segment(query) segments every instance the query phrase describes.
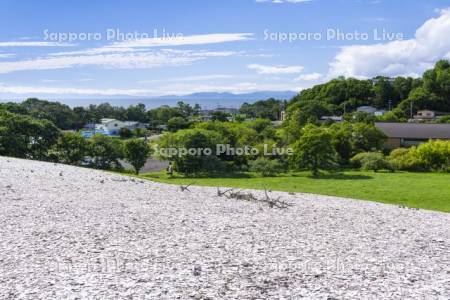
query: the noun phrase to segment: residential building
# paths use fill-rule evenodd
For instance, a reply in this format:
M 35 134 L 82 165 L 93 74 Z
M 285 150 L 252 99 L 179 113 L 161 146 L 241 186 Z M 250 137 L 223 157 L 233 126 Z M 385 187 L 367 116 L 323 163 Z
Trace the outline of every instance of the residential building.
M 357 112 L 361 112 L 369 114 L 376 116 L 383 116 L 386 112 L 386 110 L 381 110 L 371 106 L 361 106 L 357 108 Z
M 377 110 L 377 108 L 370 106 L 361 106 L 357 108 L 357 112 L 362 112 L 370 114 L 374 114 Z
M 101 119 L 101 125 L 102 125 L 106 128 L 110 135 L 118 135 L 120 130 L 120 129 L 125 128 L 132 130 L 134 130 L 140 128 L 145 128 L 149 125 L 148 124 L 132 121 L 122 121 L 114 119 L 104 118 L 105 119 Z
M 341 116 L 322 116 L 321 119 L 321 121 L 326 121 L 341 122 L 343 121 L 343 117 Z
M 434 111 L 430 110 L 419 110 L 416 115 L 414 115 L 412 119 L 409 120 L 409 122 L 427 122 L 436 120 L 436 114 Z
M 392 149 L 402 147 L 408 147 L 420 144 L 432 140 L 450 140 L 450 124 L 441 124 L 419 123 L 375 123 L 376 127 L 380 129 L 388 138 L 385 144 L 386 148 Z

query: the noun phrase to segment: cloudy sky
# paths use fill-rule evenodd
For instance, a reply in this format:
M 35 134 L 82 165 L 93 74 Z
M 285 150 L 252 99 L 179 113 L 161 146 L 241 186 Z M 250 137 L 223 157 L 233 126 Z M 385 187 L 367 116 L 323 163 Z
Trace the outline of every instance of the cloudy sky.
M 69 96 L 116 95 L 151 96 L 175 94 L 179 95 L 197 92 L 225 92 L 242 93 L 265 90 L 282 91 L 297 91 L 338 76 L 367 78 L 378 75 L 393 76 L 397 75 L 418 76 L 438 59 L 450 57 L 450 0 L 240 0 L 212 1 L 208 0 L 114 1 L 87 0 L 73 1 L 42 0 L 38 1 L 2 0 L 0 4 L 0 98 L 47 95 Z

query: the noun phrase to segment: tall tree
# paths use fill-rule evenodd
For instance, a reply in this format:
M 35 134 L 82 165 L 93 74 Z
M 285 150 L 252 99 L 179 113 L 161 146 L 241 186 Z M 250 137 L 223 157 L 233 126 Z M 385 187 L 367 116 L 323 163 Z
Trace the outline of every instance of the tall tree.
M 87 140 L 79 133 L 68 132 L 62 134 L 58 139 L 55 149 L 57 160 L 62 163 L 74 165 L 81 165 L 85 157 L 89 155 L 89 144 Z
M 125 158 L 133 167 L 137 176 L 141 169 L 145 164 L 150 154 L 150 148 L 147 142 L 141 139 L 130 139 L 124 143 L 124 154 Z
M 332 143 L 332 136 L 329 130 L 326 128 L 317 127 L 313 125 L 308 125 L 303 130 L 300 140 L 293 145 L 294 154 L 291 158 L 291 164 L 296 169 L 306 169 L 312 171 L 313 176 L 317 176 L 319 174 L 319 170 L 324 170 L 332 168 L 337 164 L 337 155 Z

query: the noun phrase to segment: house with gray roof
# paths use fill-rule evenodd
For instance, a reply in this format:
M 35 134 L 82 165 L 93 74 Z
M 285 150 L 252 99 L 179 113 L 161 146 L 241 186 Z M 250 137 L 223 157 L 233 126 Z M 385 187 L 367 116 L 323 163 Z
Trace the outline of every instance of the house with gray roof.
M 388 138 L 385 144 L 386 148 L 391 148 L 408 147 L 426 142 L 430 140 L 450 140 L 450 124 L 441 124 L 419 123 L 375 123 L 375 126 L 383 132 Z

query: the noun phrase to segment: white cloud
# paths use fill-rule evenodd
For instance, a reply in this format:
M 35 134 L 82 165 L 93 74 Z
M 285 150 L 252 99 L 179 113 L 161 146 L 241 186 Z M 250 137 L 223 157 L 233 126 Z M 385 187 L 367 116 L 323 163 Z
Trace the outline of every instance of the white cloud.
M 41 79 L 40 82 L 45 83 L 52 83 L 67 82 L 71 81 L 72 82 L 84 82 L 93 81 L 93 79 L 89 78 L 82 78 L 78 79 L 65 80 L 61 79 Z
M 50 42 L 29 41 L 14 41 L 12 42 L 0 42 L 0 47 L 66 47 L 73 46 L 73 44 L 66 43 Z
M 170 81 L 173 82 L 177 82 L 184 81 L 182 82 L 201 81 L 206 81 L 222 79 L 227 79 L 236 78 L 240 76 L 236 76 L 227 74 L 211 74 L 209 75 L 200 75 L 190 76 L 170 78 L 159 79 L 149 80 L 142 80 L 137 82 L 142 83 L 147 83 L 166 82 Z
M 372 77 L 377 75 L 394 76 L 407 74 L 417 76 L 423 73 L 426 69 L 431 68 L 436 61 L 443 58 L 450 58 L 450 13 L 450 9 L 440 10 L 440 16 L 426 21 L 422 26 L 418 28 L 413 39 L 370 45 L 356 45 L 343 47 L 330 64 L 329 77 L 336 77 L 341 75 L 349 77 L 366 78 Z
M 77 51 L 53 53 L 54 56 L 79 55 L 92 55 L 108 53 L 114 53 L 133 52 L 145 50 L 146 48 L 163 47 L 170 47 L 190 45 L 200 45 L 221 43 L 241 41 L 251 40 L 253 35 L 252 33 L 224 33 L 222 34 L 214 34 L 194 35 L 177 37 L 163 38 L 145 38 L 114 43 L 106 46 Z
M 16 56 L 14 55 L 16 54 L 6 53 L 0 53 L 0 58 L 8 58 Z
M 247 66 L 249 69 L 254 70 L 258 73 L 261 74 L 270 74 L 274 75 L 281 74 L 292 74 L 301 73 L 305 67 L 301 66 L 271 66 L 256 64 L 251 64 Z
M 144 39 L 130 40 L 113 44 L 113 47 L 131 48 L 140 47 L 151 47 L 191 45 L 198 45 L 231 42 L 239 41 L 243 41 L 251 39 L 252 33 L 223 33 L 219 34 L 209 34 L 197 35 L 185 36 L 169 38 L 148 38 Z
M 103 95 L 107 96 L 118 95 L 151 95 L 152 91 L 151 90 L 129 89 L 91 89 L 75 88 L 65 87 L 61 88 L 53 87 L 44 87 L 22 86 L 16 86 L 0 85 L 0 93 L 21 94 L 26 95 L 49 94 L 53 94 L 64 95 L 68 94 L 85 95 Z
M 32 70 L 44 70 L 69 68 L 93 65 L 108 68 L 122 69 L 125 68 L 150 68 L 164 66 L 177 66 L 189 64 L 195 61 L 201 60 L 212 57 L 224 57 L 238 54 L 236 52 L 228 51 L 201 51 L 165 49 L 161 49 L 155 50 L 154 47 L 158 47 L 211 44 L 250 40 L 253 34 L 249 33 L 222 33 L 220 34 L 212 34 L 196 35 L 166 38 L 147 38 L 117 42 L 103 47 L 93 48 L 77 51 L 71 51 L 52 53 L 46 56 L 33 59 L 25 59 L 17 61 L 0 62 L 0 73 L 8 73 L 17 71 Z M 67 45 L 65 44 L 46 42 L 31 42 L 24 41 L 20 42 L 3 42 L 4 46 L 16 46 L 23 45 L 46 46 Z
M 320 79 L 321 77 L 322 79 L 322 74 L 318 73 L 312 73 L 308 74 L 303 74 L 296 78 L 295 81 L 315 81 Z
M 27 60 L 0 62 L 0 73 L 8 73 L 17 71 L 32 70 L 42 70 L 61 69 L 85 66 L 98 66 L 106 68 L 124 69 L 151 68 L 165 66 L 177 66 L 189 64 L 196 61 L 203 60 L 210 57 L 226 57 L 236 54 L 230 51 L 199 51 L 181 50 L 163 49 L 158 51 L 138 53 L 122 53 L 94 55 L 63 56 L 42 58 Z

